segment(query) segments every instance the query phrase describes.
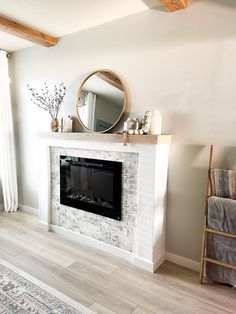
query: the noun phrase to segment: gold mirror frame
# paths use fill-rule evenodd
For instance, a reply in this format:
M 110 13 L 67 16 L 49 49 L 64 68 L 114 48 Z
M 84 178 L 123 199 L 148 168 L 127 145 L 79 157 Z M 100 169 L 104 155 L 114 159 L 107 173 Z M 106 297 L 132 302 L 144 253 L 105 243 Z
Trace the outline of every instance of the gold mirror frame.
M 95 71 L 94 71 L 85 78 L 82 82 L 78 91 L 76 101 L 76 109 L 77 117 L 80 123 L 84 129 L 92 133 L 105 133 L 115 127 L 120 120 L 127 106 L 127 99 L 128 97 L 127 90 L 126 86 L 123 81 L 117 73 L 113 71 L 106 69 L 100 69 Z M 103 131 L 94 131 L 86 127 L 82 121 L 79 114 L 79 97 L 81 93 L 83 86 L 89 78 L 93 76 L 95 74 L 100 72 L 106 72 L 110 73 L 114 76 L 118 78 L 122 86 L 122 88 L 124 92 L 124 98 L 123 107 L 121 112 L 118 118 L 114 124 L 109 128 Z

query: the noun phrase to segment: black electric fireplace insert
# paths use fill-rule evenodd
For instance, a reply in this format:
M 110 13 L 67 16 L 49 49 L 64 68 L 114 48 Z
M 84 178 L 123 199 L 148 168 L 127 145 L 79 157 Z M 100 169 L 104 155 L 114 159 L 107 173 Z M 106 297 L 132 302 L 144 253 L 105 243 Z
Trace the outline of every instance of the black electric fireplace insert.
M 83 210 L 118 220 L 121 220 L 121 188 L 122 166 L 121 162 L 85 158 L 79 157 L 64 156 L 60 155 L 60 203 L 65 205 Z

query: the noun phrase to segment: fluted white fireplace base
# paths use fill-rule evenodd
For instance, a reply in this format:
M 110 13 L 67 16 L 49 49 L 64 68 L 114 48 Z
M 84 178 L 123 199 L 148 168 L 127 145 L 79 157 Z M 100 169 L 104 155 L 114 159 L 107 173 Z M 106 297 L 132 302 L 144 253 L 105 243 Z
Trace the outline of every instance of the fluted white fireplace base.
M 148 136 L 146 144 L 143 137 L 142 137 L 139 145 L 137 136 L 134 141 L 137 143 L 124 146 L 115 140 L 115 134 L 112 142 L 108 141 L 109 136 L 101 135 L 96 140 L 92 134 L 87 137 L 76 135 L 76 140 L 74 134 L 64 136 L 59 134 L 44 133 L 39 135 L 39 226 L 44 229 L 53 231 L 64 235 L 80 242 L 103 250 L 132 262 L 135 265 L 152 272 L 154 271 L 161 265 L 165 258 L 165 223 L 168 156 L 169 152 L 170 136 L 156 136 L 155 141 L 152 136 L 150 143 Z M 50 151 L 52 147 L 58 147 L 78 150 L 79 157 L 79 150 L 86 150 L 103 151 L 125 153 L 134 153 L 138 154 L 137 188 L 137 207 L 135 233 L 135 245 L 133 251 L 129 251 L 74 231 L 67 229 L 62 226 L 53 225 L 51 218 L 51 156 Z

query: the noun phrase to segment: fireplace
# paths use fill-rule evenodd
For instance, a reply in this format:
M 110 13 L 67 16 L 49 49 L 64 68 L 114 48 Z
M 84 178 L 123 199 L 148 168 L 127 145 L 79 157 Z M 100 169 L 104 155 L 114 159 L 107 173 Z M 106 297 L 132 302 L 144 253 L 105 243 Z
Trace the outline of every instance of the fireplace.
M 39 133 L 38 150 L 39 162 L 39 187 L 38 221 L 39 227 L 45 230 L 50 230 L 80 243 L 91 246 L 132 262 L 134 265 L 150 271 L 157 269 L 163 261 L 165 256 L 165 222 L 166 190 L 169 146 L 170 142 L 170 136 L 166 135 L 135 137 L 130 137 L 130 141 L 135 141 L 127 146 L 121 145 L 120 141 L 122 137 L 116 134 L 58 133 Z M 60 157 L 70 156 L 93 159 L 119 161 L 122 166 L 122 191 L 121 204 L 122 212 L 121 221 L 109 218 L 86 211 L 60 204 Z
M 75 157 L 60 155 L 60 202 L 61 204 L 107 217 L 117 220 L 121 220 L 121 186 L 122 162 L 86 158 L 80 157 Z

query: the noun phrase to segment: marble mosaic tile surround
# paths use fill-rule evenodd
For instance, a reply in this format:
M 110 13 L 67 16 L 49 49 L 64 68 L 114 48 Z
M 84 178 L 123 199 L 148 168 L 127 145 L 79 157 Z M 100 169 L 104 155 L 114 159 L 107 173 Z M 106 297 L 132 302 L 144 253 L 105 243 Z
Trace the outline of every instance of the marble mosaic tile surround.
M 135 249 L 136 245 L 135 241 L 135 237 L 137 222 L 137 185 L 138 163 L 139 153 L 121 152 L 113 152 L 107 151 L 69 148 L 51 147 L 50 151 L 51 161 L 51 224 L 71 230 L 106 243 L 133 253 L 135 253 Z M 120 221 L 115 220 L 81 210 L 73 208 L 60 204 L 59 196 L 60 194 L 59 157 L 61 155 L 65 155 L 77 157 L 92 158 L 105 160 L 118 161 L 122 162 L 122 220 Z

